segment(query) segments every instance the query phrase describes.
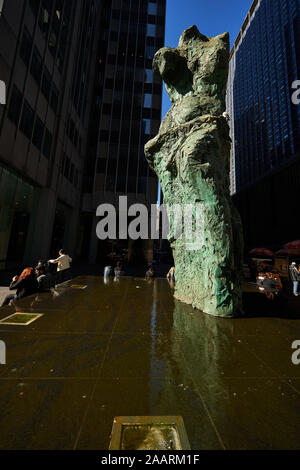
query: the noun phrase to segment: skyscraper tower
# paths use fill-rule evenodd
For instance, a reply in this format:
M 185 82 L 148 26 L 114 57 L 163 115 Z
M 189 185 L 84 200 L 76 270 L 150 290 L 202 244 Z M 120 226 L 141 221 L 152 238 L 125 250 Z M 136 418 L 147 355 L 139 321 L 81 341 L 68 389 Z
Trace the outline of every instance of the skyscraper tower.
M 231 134 L 233 142 L 231 161 L 231 190 L 244 219 L 246 239 L 250 245 L 266 242 L 282 243 L 298 236 L 299 222 L 294 220 L 298 209 L 300 174 L 300 106 L 296 104 L 292 98 L 295 91 L 293 87 L 294 82 L 300 79 L 300 0 L 255 0 L 252 5 L 233 46 L 231 53 L 227 100 L 227 106 L 231 119 Z
M 162 83 L 160 77 L 153 75 L 152 62 L 155 52 L 164 45 L 166 0 L 104 0 L 102 6 L 99 43 L 95 79 L 93 105 L 89 129 L 89 146 L 87 152 L 83 205 L 83 239 L 82 247 L 88 247 L 89 262 L 94 262 L 106 252 L 108 247 L 97 240 L 95 228 L 97 222 L 96 215 L 96 207 L 102 203 L 111 203 L 117 206 L 119 195 L 127 195 L 129 204 L 139 202 L 149 205 L 157 201 L 157 178 L 150 170 L 144 156 L 144 144 L 157 133 L 160 124 L 161 114 Z M 146 242 L 142 251 L 150 250 Z
M 5 0 L 1 2 L 0 31 L 0 80 L 5 81 L 7 92 L 7 104 L 0 107 L 0 269 L 36 263 L 40 259 L 55 255 L 63 245 L 73 253 L 76 243 L 76 235 L 80 212 L 82 179 L 89 113 L 91 72 L 94 68 L 94 47 L 98 24 L 99 0 Z

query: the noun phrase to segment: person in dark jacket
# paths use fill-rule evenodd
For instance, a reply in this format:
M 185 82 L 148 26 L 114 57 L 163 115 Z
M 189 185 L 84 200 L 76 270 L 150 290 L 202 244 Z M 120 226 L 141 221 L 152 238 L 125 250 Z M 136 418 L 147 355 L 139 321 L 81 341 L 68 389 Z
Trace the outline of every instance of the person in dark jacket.
M 15 300 L 19 300 L 25 297 L 32 295 L 38 291 L 38 285 L 37 281 L 35 277 L 34 269 L 31 267 L 27 267 L 29 268 L 24 269 L 20 276 L 14 276 L 11 283 L 9 287 L 10 290 L 16 290 L 16 294 L 12 294 L 7 296 L 1 306 L 9 305 L 11 301 Z
M 297 266 L 295 262 L 292 262 L 289 268 L 290 277 L 293 283 L 293 293 L 296 297 L 297 296 L 299 295 L 298 290 L 299 282 L 300 278 L 300 274 L 297 268 Z
M 36 267 L 35 270 L 38 286 L 38 292 L 46 292 L 53 288 L 55 284 L 54 278 L 53 277 L 49 271 L 47 272 L 45 266 L 41 264 Z

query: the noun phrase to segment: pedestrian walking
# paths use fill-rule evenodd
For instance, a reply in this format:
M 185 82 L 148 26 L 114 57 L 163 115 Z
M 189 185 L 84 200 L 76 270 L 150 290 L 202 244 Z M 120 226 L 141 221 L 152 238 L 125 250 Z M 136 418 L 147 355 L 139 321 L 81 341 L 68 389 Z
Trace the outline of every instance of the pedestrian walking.
M 289 268 L 290 277 L 292 282 L 293 282 L 293 292 L 294 296 L 298 296 L 299 294 L 298 290 L 300 278 L 300 274 L 296 264 L 295 262 L 292 262 Z

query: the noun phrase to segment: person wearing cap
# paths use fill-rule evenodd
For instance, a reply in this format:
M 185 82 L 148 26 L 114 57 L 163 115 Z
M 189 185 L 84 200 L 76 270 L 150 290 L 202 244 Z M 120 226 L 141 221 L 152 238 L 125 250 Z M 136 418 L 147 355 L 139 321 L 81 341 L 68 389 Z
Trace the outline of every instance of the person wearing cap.
M 297 268 L 297 266 L 295 262 L 292 262 L 289 268 L 290 277 L 293 283 L 293 293 L 296 297 L 297 296 L 299 295 L 298 290 L 299 282 L 300 278 L 300 274 Z

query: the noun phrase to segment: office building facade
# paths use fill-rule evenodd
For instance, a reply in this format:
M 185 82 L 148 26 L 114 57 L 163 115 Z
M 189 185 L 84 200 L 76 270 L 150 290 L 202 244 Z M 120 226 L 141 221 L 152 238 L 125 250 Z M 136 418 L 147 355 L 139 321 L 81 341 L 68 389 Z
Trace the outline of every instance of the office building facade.
M 231 136 L 233 141 L 231 159 L 231 191 L 242 215 L 245 228 L 246 243 L 250 246 L 260 243 L 280 243 L 297 236 L 299 224 L 295 219 L 299 197 L 300 169 L 300 106 L 293 103 L 292 96 L 295 91 L 292 87 L 294 82 L 300 79 L 300 0 L 255 0 L 252 5 L 231 51 L 229 73 L 227 100 L 228 112 L 231 118 Z
M 35 263 L 40 259 L 55 255 L 61 246 L 74 253 L 79 224 L 85 151 L 87 140 L 87 125 L 90 117 L 91 89 L 89 84 L 94 78 L 91 74 L 94 69 L 95 46 L 97 38 L 100 0 L 3 0 L 0 20 L 0 79 L 7 85 L 6 105 L 0 107 L 0 269 Z
M 164 45 L 166 0 L 104 0 L 102 4 L 97 62 L 95 78 L 93 106 L 89 128 L 89 141 L 86 160 L 82 218 L 84 226 L 82 232 L 82 246 L 90 263 L 100 262 L 110 249 L 114 251 L 111 245 L 98 240 L 96 236 L 96 225 L 99 220 L 96 216 L 96 208 L 103 203 L 112 203 L 118 211 L 119 196 L 128 196 L 128 205 L 141 202 L 149 207 L 157 201 L 158 180 L 149 168 L 144 155 L 144 145 L 151 138 L 157 134 L 161 119 L 162 83 L 160 77 L 153 74 L 152 63 L 155 52 Z M 152 245 L 150 241 L 122 242 L 122 248 L 128 248 L 130 258 L 134 243 L 135 252 L 139 251 L 141 260 L 151 261 Z

